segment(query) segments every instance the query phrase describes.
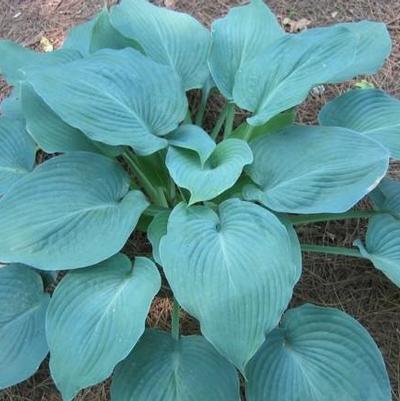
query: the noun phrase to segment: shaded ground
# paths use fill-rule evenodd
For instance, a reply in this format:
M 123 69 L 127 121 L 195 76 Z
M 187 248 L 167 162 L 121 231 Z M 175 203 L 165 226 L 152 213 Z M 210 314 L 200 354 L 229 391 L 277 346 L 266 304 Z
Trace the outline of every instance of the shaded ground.
M 301 281 L 296 287 L 293 305 L 311 302 L 321 305 L 337 307 L 351 314 L 367 327 L 380 346 L 390 373 L 394 394 L 394 400 L 400 401 L 400 291 L 366 261 L 342 257 L 304 254 L 304 273 Z M 295 21 L 305 17 L 311 21 L 311 26 L 364 19 L 381 20 L 388 25 L 394 43 L 393 54 L 382 72 L 369 81 L 400 98 L 400 0 L 267 0 L 269 5 L 281 19 L 288 17 Z M 104 0 L 0 0 L 0 37 L 16 40 L 26 46 L 39 47 L 40 40 L 44 35 L 56 46 L 60 44 L 66 30 L 72 25 L 85 20 L 103 6 Z M 303 241 L 328 245 L 350 246 L 355 238 L 364 234 L 363 221 L 353 221 L 311 225 L 298 229 Z M 0 394 L 0 401 L 56 401 L 60 399 L 48 375 L 46 362 L 38 373 L 31 379 Z M 211 20 L 226 13 L 230 4 L 238 4 L 234 0 L 167 0 L 167 4 L 177 9 L 189 12 L 208 25 Z M 314 121 L 318 109 L 330 98 L 344 90 L 348 85 L 328 87 L 323 94 L 310 97 L 299 113 L 301 122 Z M 160 298 L 154 302 L 148 323 L 153 326 L 168 328 L 170 306 L 168 300 Z M 79 397 L 80 401 L 104 401 L 108 399 L 108 383 L 83 391 Z M 133 254 L 143 249 L 143 238 L 136 236 L 128 244 L 128 251 Z M 187 317 L 183 322 L 183 331 L 187 333 L 197 329 L 197 323 Z M 215 112 L 208 112 L 208 121 L 212 120 Z M 398 169 L 394 165 L 393 174 L 399 178 Z

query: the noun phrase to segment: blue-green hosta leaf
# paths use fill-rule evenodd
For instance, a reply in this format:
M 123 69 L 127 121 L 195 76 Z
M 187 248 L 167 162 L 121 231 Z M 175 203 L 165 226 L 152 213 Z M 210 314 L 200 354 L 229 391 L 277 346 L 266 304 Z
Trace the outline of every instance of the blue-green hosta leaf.
M 48 153 L 66 152 L 75 151 L 87 151 L 115 155 L 122 153 L 121 147 L 115 147 L 91 140 L 81 131 L 65 123 L 35 92 L 29 84 L 24 83 L 21 87 L 22 106 L 23 112 L 26 122 L 26 127 L 29 133 L 34 139 L 41 149 Z
M 141 51 L 140 45 L 134 40 L 125 37 L 112 26 L 110 22 L 110 18 L 108 10 L 105 7 L 96 17 L 89 21 L 74 27 L 69 31 L 62 48 L 77 49 L 82 55 L 86 56 L 96 51 L 104 48 L 117 49 L 122 49 L 127 47 L 131 47 Z
M 24 122 L 13 118 L 3 117 L 0 120 L 0 195 L 4 194 L 11 186 L 27 174 L 34 169 L 36 149 L 36 145 L 25 129 Z
M 356 35 L 357 42 L 357 46 L 353 62 L 336 76 L 331 82 L 339 82 L 351 79 L 358 75 L 365 74 L 374 74 L 382 67 L 386 59 L 390 55 L 391 49 L 391 39 L 389 33 L 385 24 L 372 21 L 362 21 L 357 23 L 348 23 L 338 24 L 335 26 L 341 26 L 346 28 Z
M 266 333 L 276 326 L 292 295 L 293 287 L 298 279 L 301 267 L 293 260 L 292 244 L 286 229 L 274 215 L 259 205 L 235 199 L 231 199 L 220 204 L 217 213 L 205 206 L 187 207 L 183 202 L 174 208 L 169 219 L 167 234 L 161 239 L 160 254 L 165 274 L 177 300 L 184 309 L 200 321 L 202 333 L 215 347 L 224 356 L 243 372 L 245 366 L 264 341 Z
M 22 265 L 9 265 L 0 268 L 0 389 L 8 387 L 27 379 L 36 371 L 48 352 L 48 348 L 45 335 L 45 315 L 49 300 L 49 295 L 44 293 L 42 279 L 34 270 Z
M 169 144 L 178 148 L 188 149 L 193 151 L 197 153 L 203 166 L 212 153 L 216 147 L 216 145 L 212 138 L 200 127 L 196 125 L 185 124 L 182 125 L 176 130 L 167 136 Z
M 22 104 L 24 116 L 26 120 L 26 127 L 29 132 L 41 149 L 48 153 L 64 152 L 81 150 L 84 151 L 99 151 L 91 140 L 83 133 L 77 129 L 72 127 L 67 124 L 56 114 L 52 110 L 35 92 L 29 84 L 22 84 Z
M 142 47 L 146 55 L 160 63 L 169 65 L 181 78 L 186 90 L 203 87 L 208 78 L 209 74 L 207 59 L 210 37 L 209 31 L 196 20 L 189 15 L 164 8 L 157 7 L 146 0 L 124 0 L 118 5 L 114 6 L 111 10 L 111 24 L 125 36 L 136 40 Z
M 50 368 L 52 376 L 65 401 L 70 401 L 80 389 L 99 383 L 109 376 L 117 363 L 126 358 L 144 332 L 146 318 L 152 301 L 161 286 L 161 279 L 155 264 L 148 259 L 141 257 L 136 258 L 134 264 L 124 254 L 118 254 L 95 266 L 69 273 L 57 287 L 50 302 L 46 320 L 46 333 L 50 350 Z
M 149 226 L 147 232 L 148 239 L 152 246 L 152 252 L 154 260 L 160 265 L 163 265 L 160 257 L 159 248 L 160 242 L 162 238 L 167 232 L 167 227 L 170 211 L 164 211 L 159 213 L 154 217 Z
M 198 155 L 188 150 L 170 147 L 167 154 L 166 163 L 171 176 L 177 185 L 189 190 L 191 194 L 189 204 L 212 199 L 219 195 L 226 190 L 233 186 L 240 176 L 244 166 L 250 164 L 253 159 L 252 153 L 246 142 L 236 139 L 227 139 L 217 145 L 214 151 L 203 166 L 200 161 Z
M 376 209 L 385 212 L 389 213 L 398 218 L 400 218 L 400 181 L 394 181 L 385 177 L 380 183 L 375 190 L 370 193 L 369 196 L 373 203 Z
M 359 240 L 355 241 L 355 245 L 360 249 L 361 255 L 370 260 L 377 269 L 381 271 L 396 285 L 400 288 L 400 220 L 389 214 L 381 214 L 373 217 L 369 220 L 365 246 Z
M 111 145 L 130 145 L 139 155 L 147 155 L 167 146 L 168 142 L 163 136 L 176 128 L 179 122 L 183 120 L 187 110 L 186 96 L 178 76 L 167 66 L 156 63 L 135 50 L 127 48 L 123 50 L 101 50 L 83 59 L 63 65 L 62 68 L 54 67 L 27 72 L 27 80 L 44 101 L 68 124 L 84 132 L 89 138 Z
M 147 330 L 128 358 L 117 367 L 113 376 L 111 391 L 111 401 L 176 401 L 180 400 L 201 401 L 240 401 L 238 376 L 233 366 L 218 354 L 212 346 L 201 336 L 192 336 L 182 337 L 178 340 L 173 339 L 169 333 L 153 330 Z
M 24 118 L 22 110 L 21 96 L 20 95 L 19 85 L 13 89 L 10 95 L 1 101 L 0 106 L 0 114 L 3 116 L 15 119 L 23 120 Z
M 400 101 L 377 89 L 358 89 L 349 91 L 343 95 L 338 97 L 324 106 L 319 115 L 320 125 L 345 127 L 363 134 L 379 142 L 389 149 L 393 158 L 400 159 Z
M 2 232 L 2 239 L 0 243 L 0 260 L 7 262 L 16 262 L 25 263 L 46 270 L 55 270 L 85 267 L 99 262 L 111 256 L 120 250 L 135 227 L 139 217 L 148 204 L 143 194 L 139 191 L 129 191 L 130 181 L 128 176 L 116 162 L 106 157 L 87 152 L 75 152 L 52 158 L 38 167 L 31 173 L 20 179 L 0 200 L 0 224 Z
M 391 401 L 390 384 L 382 356 L 377 346 L 365 328 L 354 319 L 345 313 L 336 309 L 319 307 L 307 304 L 286 312 L 279 327 L 269 334 L 265 343 L 248 366 L 247 373 L 246 397 L 247 401 Z
M 248 5 L 232 8 L 224 18 L 217 20 L 213 22 L 211 34 L 212 38 L 209 56 L 209 64 L 212 76 L 220 92 L 229 100 L 233 100 L 233 91 L 236 74 L 243 65 L 253 59 L 260 54 L 265 53 L 269 45 L 285 34 L 274 15 L 262 0 L 252 0 Z
M 389 155 L 386 149 L 376 142 L 362 135 L 343 128 L 310 126 L 292 126 L 281 131 L 263 136 L 251 142 L 254 158 L 254 163 L 245 170 L 256 185 L 250 185 L 244 188 L 243 194 L 246 199 L 258 201 L 277 212 L 302 213 L 339 213 L 349 209 L 368 193 L 374 189 L 385 174 L 388 167 Z
M 0 60 L 0 74 L 2 74 L 8 83 L 15 86 L 20 80 L 24 78 L 24 74 L 19 69 L 38 66 L 42 67 L 50 65 L 63 64 L 80 58 L 81 57 L 79 52 L 71 49 L 63 49 L 52 52 L 43 53 L 34 51 L 28 48 L 25 48 L 14 42 L 7 40 L 0 40 L 0 53 L 2 56 Z
M 243 108 L 254 113 L 247 119 L 248 123 L 255 126 L 261 125 L 279 113 L 297 105 L 303 101 L 314 86 L 330 81 L 353 61 L 356 48 L 356 35 L 344 27 L 311 29 L 295 35 L 287 35 L 276 41 L 257 57 L 243 64 L 236 76 L 233 92 L 234 102 Z

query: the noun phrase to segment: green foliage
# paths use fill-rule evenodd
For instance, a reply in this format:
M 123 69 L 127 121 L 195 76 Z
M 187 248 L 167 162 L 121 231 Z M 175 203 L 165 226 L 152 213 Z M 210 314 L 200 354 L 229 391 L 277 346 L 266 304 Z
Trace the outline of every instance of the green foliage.
M 14 91 L 2 104 L 0 122 L 0 260 L 7 265 L 0 266 L 0 388 L 10 387 L 32 375 L 50 350 L 50 372 L 65 401 L 70 401 L 78 391 L 105 379 L 114 372 L 111 395 L 113 401 L 239 400 L 239 373 L 245 377 L 247 401 L 390 401 L 390 387 L 383 360 L 374 341 L 360 324 L 341 311 L 308 305 L 285 312 L 302 271 L 301 250 L 357 256 L 368 259 L 396 285 L 400 287 L 400 183 L 385 178 L 391 158 L 400 159 L 400 101 L 375 88 L 351 90 L 326 104 L 319 116 L 320 125 L 296 125 L 296 109 L 314 86 L 338 82 L 378 71 L 390 53 L 390 37 L 384 24 L 367 21 L 310 29 L 298 34 L 286 34 L 269 8 L 260 0 L 236 8 L 212 24 L 211 32 L 189 15 L 158 7 L 144 0 L 124 0 L 70 31 L 62 49 L 44 55 L 9 41 L 0 41 L 0 71 Z M 365 239 L 359 239 L 352 248 L 328 247 L 299 243 L 295 227 L 306 222 L 363 217 L 370 219 Z M 161 286 L 163 276 L 163 295 L 172 293 L 174 299 L 171 334 L 144 328 L 148 311 Z M 120 252 L 135 230 L 144 232 L 152 247 L 152 255 L 136 255 L 133 261 Z M 210 133 L 201 126 L 214 91 L 225 97 L 225 105 Z M 180 336 L 180 307 L 199 321 L 202 335 Z M 372 201 L 373 209 L 360 211 L 350 209 L 367 195 Z M 42 284 L 51 286 L 51 301 Z M 72 270 L 57 276 L 58 270 Z

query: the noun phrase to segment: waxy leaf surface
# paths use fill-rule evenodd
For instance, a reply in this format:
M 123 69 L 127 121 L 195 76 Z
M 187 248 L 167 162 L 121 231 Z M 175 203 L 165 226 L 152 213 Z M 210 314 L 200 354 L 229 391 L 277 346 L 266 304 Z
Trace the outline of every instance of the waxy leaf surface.
M 301 213 L 338 213 L 348 210 L 367 194 L 374 189 L 385 174 L 388 167 L 389 157 L 388 151 L 380 144 L 360 134 L 342 128 L 310 126 L 292 126 L 281 131 L 263 136 L 251 142 L 254 159 L 254 163 L 245 170 L 257 185 L 249 185 L 243 189 L 245 199 L 257 201 L 278 212 Z
M 16 262 L 25 263 L 46 270 L 55 270 L 85 267 L 99 262 L 118 252 L 125 243 L 135 227 L 140 215 L 149 204 L 140 191 L 129 191 L 130 180 L 128 176 L 116 162 L 106 157 L 87 152 L 76 152 L 52 158 L 18 181 L 0 200 L 0 224 L 2 228 L 2 240 L 0 244 L 0 260 L 7 262 Z
M 212 38 L 209 56 L 209 64 L 211 73 L 218 88 L 225 97 L 229 100 L 233 100 L 233 91 L 236 75 L 244 63 L 248 62 L 257 56 L 266 52 L 269 45 L 285 34 L 275 16 L 262 0 L 252 0 L 249 4 L 242 6 L 232 8 L 226 16 L 213 22 L 211 34 Z
M 111 391 L 111 401 L 176 401 L 180 400 L 201 401 L 240 401 L 238 376 L 234 367 L 227 361 L 201 336 L 182 336 L 179 340 L 175 340 L 169 333 L 153 330 L 147 330 L 128 358 L 117 367 L 113 376 Z
M 50 350 L 50 368 L 52 376 L 65 401 L 70 401 L 80 389 L 93 385 L 107 378 L 112 372 L 116 364 L 126 357 L 144 332 L 146 318 L 152 301 L 161 286 L 161 280 L 156 266 L 147 258 L 137 257 L 133 265 L 129 258 L 122 254 L 118 254 L 96 266 L 71 272 L 59 284 L 51 300 L 47 314 L 46 333 Z
M 111 145 L 129 145 L 140 155 L 148 155 L 167 146 L 168 142 L 162 136 L 175 129 L 184 118 L 187 108 L 186 96 L 178 76 L 167 66 L 156 63 L 135 50 L 127 48 L 123 50 L 101 50 L 81 60 L 58 67 L 50 67 L 40 71 L 36 70 L 27 73 L 27 80 L 44 101 L 68 124 L 82 131 L 91 139 Z
M 382 356 L 376 344 L 367 331 L 354 319 L 345 313 L 336 309 L 319 307 L 308 304 L 286 312 L 279 327 L 269 334 L 265 343 L 248 366 L 247 372 L 246 396 L 248 401 L 391 401 L 390 384 Z
M 377 89 L 360 89 L 349 91 L 343 95 L 336 98 L 323 107 L 319 115 L 320 125 L 344 127 L 359 132 L 380 143 L 389 149 L 392 157 L 396 159 L 400 159 L 400 101 Z
M 45 335 L 45 316 L 50 296 L 43 291 L 43 283 L 40 275 L 30 268 L 23 265 L 11 264 L 0 269 L 0 390 L 25 380 L 35 373 L 41 363 L 48 353 L 48 348 Z
M 274 215 L 262 207 L 254 204 L 236 199 L 231 199 L 220 204 L 217 212 L 205 206 L 188 207 L 184 202 L 175 207 L 169 218 L 167 233 L 160 241 L 160 255 L 165 274 L 177 300 L 184 309 L 199 320 L 203 334 L 223 356 L 233 363 L 243 372 L 245 366 L 264 341 L 265 335 L 276 326 L 292 295 L 293 287 L 298 279 L 301 268 L 294 259 L 292 249 L 292 243 L 286 229 Z
M 203 87 L 208 79 L 209 73 L 207 62 L 207 58 L 210 36 L 209 31 L 195 19 L 189 15 L 165 8 L 158 7 L 146 0 L 124 0 L 119 4 L 111 9 L 111 24 L 126 37 L 133 39 L 141 45 L 145 54 L 160 63 L 169 65 L 181 78 L 186 90 Z
M 36 151 L 36 145 L 25 129 L 25 125 L 22 121 L 6 117 L 0 118 L 0 195 L 4 194 L 11 186 L 27 174 L 34 168 Z

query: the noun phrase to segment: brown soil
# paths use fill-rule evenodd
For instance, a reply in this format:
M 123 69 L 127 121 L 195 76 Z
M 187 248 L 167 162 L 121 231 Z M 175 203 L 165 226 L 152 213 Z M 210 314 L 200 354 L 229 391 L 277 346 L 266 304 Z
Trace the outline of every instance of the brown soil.
M 384 355 L 392 383 L 394 400 L 400 401 L 400 291 L 366 261 L 344 257 L 304 254 L 304 274 L 296 289 L 292 304 L 297 305 L 307 302 L 339 308 L 349 313 L 366 326 L 374 337 Z M 392 57 L 381 72 L 368 80 L 400 98 L 400 0 L 267 0 L 268 4 L 281 19 L 288 17 L 296 21 L 305 18 L 311 21 L 311 26 L 364 19 L 380 20 L 386 23 L 391 33 L 394 45 Z M 38 48 L 40 40 L 45 35 L 56 47 L 62 42 L 65 32 L 70 26 L 87 19 L 104 5 L 104 0 L 0 0 L 0 37 L 15 40 L 25 45 Z M 365 226 L 363 221 L 353 220 L 345 222 L 332 222 L 301 227 L 298 231 L 304 242 L 332 245 L 350 246 L 354 239 L 364 234 Z M 49 376 L 46 361 L 37 374 L 26 382 L 0 393 L 0 401 L 59 401 L 60 397 Z M 165 0 L 168 6 L 191 13 L 208 26 L 213 19 L 226 13 L 230 5 L 240 3 L 234 0 Z M 305 105 L 301 107 L 299 121 L 312 122 L 322 104 L 352 84 L 327 87 L 323 94 L 309 97 Z M 159 298 L 154 301 L 148 321 L 148 325 L 169 328 L 170 304 L 166 298 Z M 80 392 L 79 401 L 101 401 L 109 399 L 108 382 Z M 130 240 L 127 250 L 131 255 L 142 251 L 147 246 L 139 234 Z M 198 331 L 198 323 L 186 316 L 183 321 L 183 333 Z M 392 174 L 399 178 L 398 167 L 393 165 Z M 216 112 L 209 110 L 208 121 L 212 120 Z M 218 108 L 220 103 L 217 99 L 211 108 Z M 3 83 L 2 93 L 7 92 Z

